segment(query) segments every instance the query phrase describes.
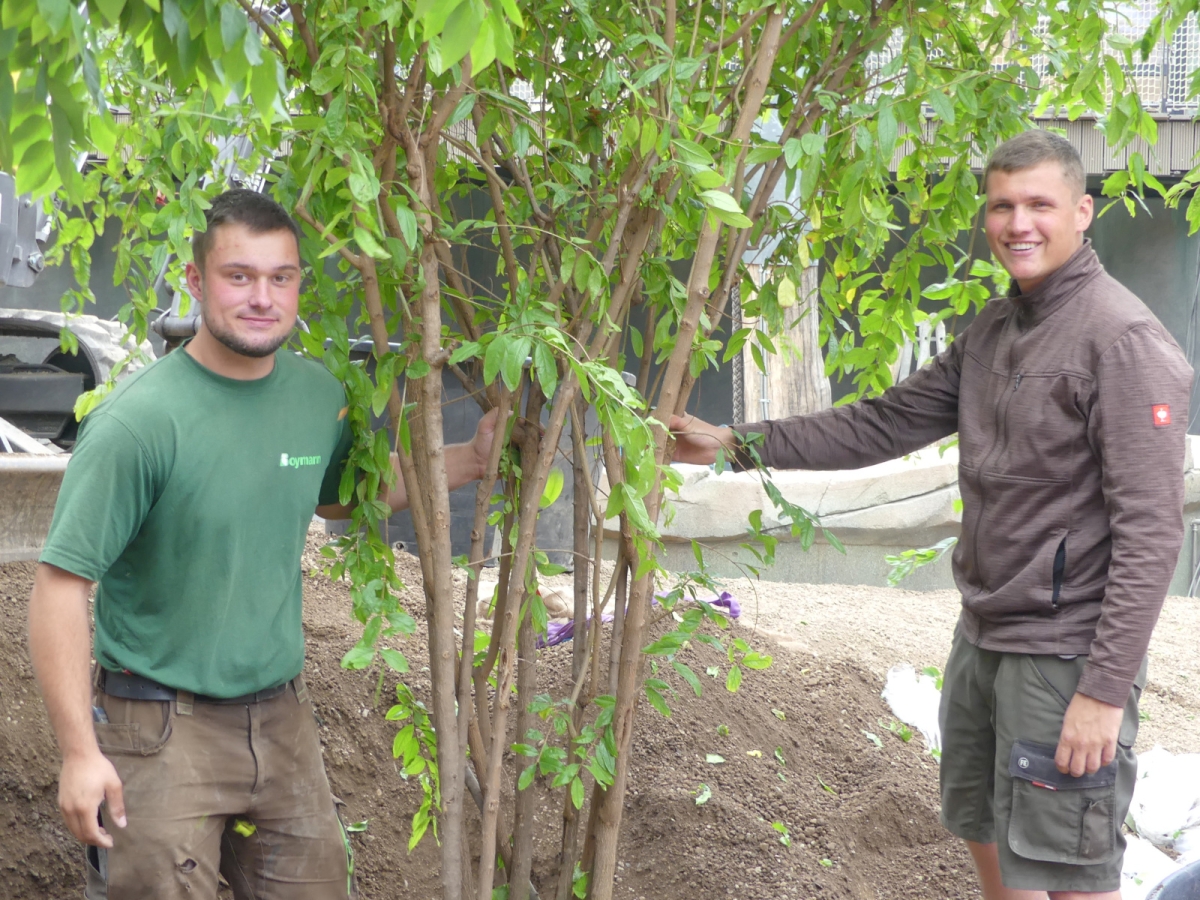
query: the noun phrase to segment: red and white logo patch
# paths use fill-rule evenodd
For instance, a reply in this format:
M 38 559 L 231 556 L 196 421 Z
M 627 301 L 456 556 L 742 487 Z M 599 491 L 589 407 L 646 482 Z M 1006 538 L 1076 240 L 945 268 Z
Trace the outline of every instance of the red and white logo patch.
M 1171 414 L 1169 404 L 1157 404 L 1152 406 L 1153 423 L 1157 427 L 1164 427 L 1171 425 Z

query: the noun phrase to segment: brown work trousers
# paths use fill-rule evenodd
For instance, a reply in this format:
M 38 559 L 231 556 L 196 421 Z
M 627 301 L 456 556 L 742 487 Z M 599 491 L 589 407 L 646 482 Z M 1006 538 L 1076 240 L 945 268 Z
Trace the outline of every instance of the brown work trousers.
M 94 702 L 105 710 L 109 721 L 95 726 L 100 748 L 115 767 L 123 783 L 127 828 L 105 825 L 115 844 L 108 851 L 88 847 L 87 900 L 211 900 L 218 895 L 218 874 L 223 875 L 238 900 L 343 900 L 350 894 L 348 848 L 324 769 L 316 724 L 302 679 L 297 677 L 283 694 L 266 701 L 232 705 L 195 701 L 184 692 L 174 701 L 127 700 L 98 693 Z

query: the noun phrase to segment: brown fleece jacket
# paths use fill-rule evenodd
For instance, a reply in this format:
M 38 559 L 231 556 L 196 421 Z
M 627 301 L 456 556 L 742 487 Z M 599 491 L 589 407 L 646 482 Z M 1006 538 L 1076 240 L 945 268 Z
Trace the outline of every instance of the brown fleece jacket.
M 1182 542 L 1183 465 L 1192 371 L 1176 343 L 1143 303 L 1105 272 L 1088 242 L 1031 293 L 991 301 L 950 347 L 926 366 L 879 397 L 808 416 L 736 426 L 739 433 L 763 432 L 761 442 L 750 440 L 768 467 L 826 470 L 862 467 L 900 456 L 958 431 L 963 519 L 961 537 L 953 553 L 953 574 L 964 599 L 960 626 L 973 645 L 1011 653 L 1090 655 L 1078 691 L 1112 705 L 1124 706 L 1164 600 Z

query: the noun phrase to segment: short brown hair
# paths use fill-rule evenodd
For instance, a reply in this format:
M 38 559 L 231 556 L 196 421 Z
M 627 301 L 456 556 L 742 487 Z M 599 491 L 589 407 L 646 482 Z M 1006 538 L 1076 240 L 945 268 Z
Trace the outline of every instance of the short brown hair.
M 1023 133 L 999 145 L 993 153 L 984 172 L 983 189 L 986 194 L 989 175 L 994 171 L 1009 173 L 1028 169 L 1049 161 L 1057 162 L 1061 165 L 1064 177 L 1076 196 L 1081 196 L 1086 190 L 1086 178 L 1081 157 L 1069 141 L 1060 136 L 1041 130 L 1032 130 Z
M 266 195 L 247 189 L 233 189 L 224 192 L 213 199 L 211 207 L 205 211 L 207 230 L 195 233 L 192 241 L 193 257 L 195 263 L 202 271 L 217 228 L 226 224 L 240 224 L 256 235 L 276 231 L 291 231 L 299 247 L 301 232 L 295 221 L 281 205 Z

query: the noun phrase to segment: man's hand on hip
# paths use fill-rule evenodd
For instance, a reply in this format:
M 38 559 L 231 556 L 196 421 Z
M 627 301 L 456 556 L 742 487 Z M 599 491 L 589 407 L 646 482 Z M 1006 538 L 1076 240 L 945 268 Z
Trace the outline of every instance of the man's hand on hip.
M 64 760 L 59 783 L 59 804 L 65 821 L 72 834 L 83 843 L 108 848 L 113 846 L 113 839 L 99 823 L 98 810 L 105 800 L 108 805 L 108 822 L 122 828 L 126 825 L 122 783 L 111 762 L 97 750 L 78 757 L 69 757 Z
M 1058 771 L 1075 777 L 1095 772 L 1115 759 L 1117 740 L 1123 717 L 1124 710 L 1077 692 L 1072 699 L 1065 714 L 1055 758 Z
M 705 465 L 715 463 L 718 449 L 725 448 L 726 458 L 731 458 L 735 448 L 736 436 L 731 428 L 714 426 L 689 414 L 684 416 L 671 416 L 668 426 L 676 441 L 672 462 Z

